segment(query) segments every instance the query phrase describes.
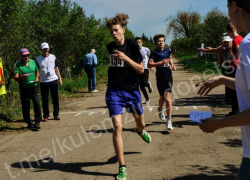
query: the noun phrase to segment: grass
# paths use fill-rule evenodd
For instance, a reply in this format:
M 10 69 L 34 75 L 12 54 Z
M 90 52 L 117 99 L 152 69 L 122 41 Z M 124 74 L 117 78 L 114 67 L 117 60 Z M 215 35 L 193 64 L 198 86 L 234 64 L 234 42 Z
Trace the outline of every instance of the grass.
M 216 68 L 215 62 L 212 62 L 212 61 L 208 59 L 208 62 L 205 61 L 205 58 L 200 57 L 197 55 L 190 55 L 180 54 L 176 54 L 175 56 L 180 62 L 184 64 L 184 68 L 193 71 L 191 72 L 201 73 L 205 72 L 207 74 L 221 74 L 221 69 L 220 67 Z
M 24 125 L 24 123 L 22 119 L 22 112 L 20 96 L 18 85 L 18 83 L 14 82 L 14 80 L 11 81 L 11 86 L 6 95 L 0 96 L 0 131 L 19 130 L 23 130 L 23 128 L 19 128 Z M 74 98 L 83 98 L 85 97 L 84 93 L 80 93 L 86 91 L 88 79 L 86 74 L 84 72 L 83 76 L 78 77 L 66 78 L 63 79 L 63 86 L 59 88 L 59 95 L 60 101 L 63 101 L 68 100 Z M 96 70 L 97 74 L 97 84 L 102 84 L 107 82 L 107 76 L 108 66 L 106 65 L 107 66 L 99 65 Z M 31 119 L 33 116 L 33 104 L 31 103 L 30 111 L 31 113 Z M 52 109 L 52 105 L 51 98 L 50 99 L 50 109 Z M 40 103 L 42 106 L 41 99 L 41 95 L 40 98 Z

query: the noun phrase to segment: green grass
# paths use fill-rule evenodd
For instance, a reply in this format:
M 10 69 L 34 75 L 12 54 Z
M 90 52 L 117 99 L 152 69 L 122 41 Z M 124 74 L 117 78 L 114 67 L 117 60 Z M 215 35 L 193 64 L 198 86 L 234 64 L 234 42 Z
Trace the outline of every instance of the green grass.
M 6 95 L 0 96 L 0 131 L 4 131 L 13 129 L 15 130 L 19 130 L 20 124 L 20 122 L 24 122 L 22 120 L 22 112 L 20 96 L 18 85 L 19 84 L 13 81 L 15 80 L 12 80 L 10 90 L 8 91 Z M 85 96 L 82 92 L 86 91 L 87 87 L 87 75 L 84 73 L 83 75 L 79 77 L 65 78 L 63 80 L 63 86 L 59 88 L 59 93 L 60 101 L 67 100 L 73 98 L 82 98 Z M 107 82 L 107 76 L 108 66 L 100 65 L 99 67 L 98 65 L 96 72 L 97 72 L 97 86 L 99 85 L 98 84 L 102 84 Z M 31 113 L 31 119 L 33 116 L 33 104 L 31 103 L 30 111 Z M 50 110 L 52 107 L 52 102 L 50 97 Z M 41 95 L 40 98 L 40 103 L 42 106 L 41 99 Z
M 215 63 L 208 60 L 208 63 L 206 63 L 204 58 L 200 57 L 197 55 L 190 55 L 180 54 L 176 54 L 175 56 L 180 62 L 184 64 L 184 68 L 187 69 L 188 69 L 193 72 L 201 73 L 206 72 L 206 74 L 211 74 L 215 73 L 216 74 L 220 74 L 221 72 L 221 67 L 217 68 L 216 67 Z M 219 69 L 219 73 L 218 70 L 218 68 Z

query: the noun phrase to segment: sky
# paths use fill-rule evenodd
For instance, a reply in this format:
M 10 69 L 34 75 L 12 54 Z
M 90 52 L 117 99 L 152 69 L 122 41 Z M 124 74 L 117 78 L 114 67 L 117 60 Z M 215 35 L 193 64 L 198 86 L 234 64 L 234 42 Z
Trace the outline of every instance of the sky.
M 129 15 L 129 20 L 128 28 L 137 36 L 141 36 L 143 32 L 147 37 L 153 36 L 152 37 L 156 34 L 166 34 L 166 30 L 167 26 L 165 19 L 171 15 L 174 16 L 178 10 L 187 11 L 191 8 L 194 11 L 198 11 L 203 17 L 208 12 L 214 7 L 218 7 L 222 12 L 227 12 L 227 0 L 156 0 L 95 0 L 72 0 L 70 1 L 75 2 L 82 7 L 86 14 L 88 16 L 92 14 L 97 18 L 112 17 L 117 13 L 124 13 Z M 166 40 L 166 44 L 170 44 L 172 37 L 168 36 Z

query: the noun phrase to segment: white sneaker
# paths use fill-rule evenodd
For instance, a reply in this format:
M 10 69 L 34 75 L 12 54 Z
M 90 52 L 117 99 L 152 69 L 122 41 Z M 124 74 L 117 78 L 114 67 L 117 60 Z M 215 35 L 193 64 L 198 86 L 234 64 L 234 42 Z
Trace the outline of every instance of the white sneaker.
M 153 90 L 152 85 L 149 81 L 148 84 L 149 82 L 149 86 L 148 90 L 149 88 L 149 93 L 152 93 Z
M 98 90 L 93 90 L 90 92 L 98 92 Z
M 151 100 L 145 100 L 144 104 L 148 104 L 150 101 Z
M 173 130 L 172 123 L 171 121 L 167 121 L 167 122 L 166 126 L 167 124 L 167 130 Z
M 163 111 L 158 108 L 159 114 L 159 118 L 163 121 L 165 121 L 165 116 L 163 112 Z

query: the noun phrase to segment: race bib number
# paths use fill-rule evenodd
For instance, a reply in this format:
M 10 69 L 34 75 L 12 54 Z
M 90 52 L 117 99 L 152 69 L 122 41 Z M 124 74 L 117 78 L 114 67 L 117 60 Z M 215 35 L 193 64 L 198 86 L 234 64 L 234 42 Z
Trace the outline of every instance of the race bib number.
M 124 61 L 121 60 L 116 58 L 112 55 L 110 55 L 110 67 L 124 67 Z

